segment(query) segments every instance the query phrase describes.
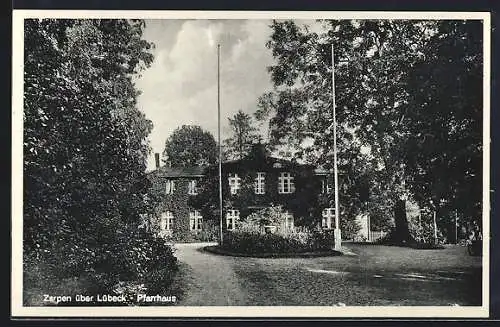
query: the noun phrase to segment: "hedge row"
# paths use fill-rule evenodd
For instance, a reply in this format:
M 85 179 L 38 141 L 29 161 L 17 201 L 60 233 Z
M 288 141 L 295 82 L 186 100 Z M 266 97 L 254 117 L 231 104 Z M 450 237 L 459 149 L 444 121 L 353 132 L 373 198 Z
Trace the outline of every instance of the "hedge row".
M 331 250 L 334 246 L 334 236 L 333 231 L 323 231 L 297 232 L 285 234 L 279 234 L 269 233 L 265 234 L 251 231 L 227 231 L 224 235 L 224 240 L 222 248 L 234 252 L 246 254 L 279 253 L 300 253 Z

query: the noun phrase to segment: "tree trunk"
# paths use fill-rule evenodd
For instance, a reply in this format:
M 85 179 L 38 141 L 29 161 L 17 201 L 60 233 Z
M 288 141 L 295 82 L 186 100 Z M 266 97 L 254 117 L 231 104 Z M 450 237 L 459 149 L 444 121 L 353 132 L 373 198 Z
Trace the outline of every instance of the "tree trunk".
M 406 200 L 398 200 L 395 205 L 394 211 L 395 219 L 394 240 L 398 243 L 409 243 L 414 240 L 410 234 L 408 225 L 408 221 L 406 213 Z
M 406 245 L 410 244 L 414 242 L 414 240 L 410 233 L 408 223 L 406 212 L 406 200 L 399 199 L 395 204 L 394 209 L 395 227 L 390 233 L 385 243 L 400 245 Z

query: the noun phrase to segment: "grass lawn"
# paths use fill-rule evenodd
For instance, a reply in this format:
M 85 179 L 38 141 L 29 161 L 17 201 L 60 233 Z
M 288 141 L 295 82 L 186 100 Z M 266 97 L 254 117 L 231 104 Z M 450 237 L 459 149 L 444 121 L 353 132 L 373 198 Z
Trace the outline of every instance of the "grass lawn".
M 400 247 L 363 244 L 346 244 L 357 256 L 347 256 L 304 259 L 266 259 L 246 258 L 234 261 L 234 270 L 247 290 L 252 305 L 345 305 L 349 306 L 362 305 L 481 305 L 481 257 L 472 257 L 467 254 L 465 247 L 453 246 L 438 250 L 419 250 Z

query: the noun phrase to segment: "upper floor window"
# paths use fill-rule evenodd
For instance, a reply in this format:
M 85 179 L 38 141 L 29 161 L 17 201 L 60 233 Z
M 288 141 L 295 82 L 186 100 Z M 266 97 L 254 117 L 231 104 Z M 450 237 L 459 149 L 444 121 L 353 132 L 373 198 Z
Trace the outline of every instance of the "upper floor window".
M 193 195 L 194 195 L 198 194 L 197 185 L 197 181 L 195 180 L 190 180 L 188 186 L 188 194 Z
M 263 172 L 257 172 L 257 175 L 255 179 L 255 183 L 254 188 L 255 194 L 265 194 L 265 173 Z
M 323 179 L 322 180 L 322 193 L 326 194 L 330 194 L 331 192 L 331 184 L 328 180 L 327 178 Z
M 241 178 L 236 174 L 230 174 L 228 179 L 230 188 L 230 193 L 233 195 L 237 194 L 239 189 L 241 188 Z
M 167 211 L 162 213 L 160 221 L 160 230 L 163 231 L 171 231 L 173 227 L 173 221 L 174 217 L 172 212 L 171 211 Z
M 194 210 L 189 213 L 190 223 L 190 230 L 199 231 L 203 230 L 202 229 L 202 226 L 203 218 L 198 210 Z
M 230 230 L 234 230 L 236 225 L 236 221 L 239 220 L 240 213 L 239 210 L 238 210 L 231 209 L 227 211 L 226 216 L 227 229 Z
M 290 229 L 294 229 L 294 218 L 292 214 L 290 212 L 286 211 L 284 214 L 285 218 L 285 229 L 290 230 Z
M 170 179 L 166 181 L 166 194 L 173 194 L 175 190 L 175 184 L 174 180 L 170 180 Z
M 333 208 L 325 208 L 322 213 L 322 225 L 321 223 L 322 228 L 325 228 L 330 229 L 332 224 L 332 220 L 335 216 L 335 209 Z
M 294 181 L 294 177 L 288 172 L 281 172 L 279 178 L 279 187 L 278 189 L 279 193 L 283 194 L 292 193 L 295 191 Z

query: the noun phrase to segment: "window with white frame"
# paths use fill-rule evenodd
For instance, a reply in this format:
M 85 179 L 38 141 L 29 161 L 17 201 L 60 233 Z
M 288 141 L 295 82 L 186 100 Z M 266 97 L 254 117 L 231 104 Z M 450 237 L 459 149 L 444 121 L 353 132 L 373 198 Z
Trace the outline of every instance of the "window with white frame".
M 191 195 L 196 195 L 198 194 L 197 187 L 197 181 L 195 180 L 190 180 L 188 186 L 188 194 Z
M 168 179 L 166 182 L 166 194 L 173 194 L 175 190 L 175 184 L 174 180 Z
M 265 194 L 265 173 L 263 172 L 257 172 L 257 174 L 255 180 L 255 184 L 254 188 L 255 194 Z
M 327 179 L 326 182 L 326 193 L 329 194 L 331 193 L 332 189 L 331 181 L 330 183 Z
M 330 194 L 331 192 L 331 184 L 328 180 L 327 178 L 323 179 L 322 180 L 322 193 L 325 194 Z
M 200 231 L 202 230 L 202 226 L 203 218 L 198 210 L 194 210 L 189 213 L 190 223 L 190 230 L 196 231 Z
M 288 230 L 294 229 L 294 218 L 292 214 L 290 212 L 286 211 L 285 211 L 284 215 L 285 219 L 285 229 Z
M 295 190 L 294 181 L 294 177 L 288 172 L 281 172 L 279 178 L 279 187 L 278 189 L 279 193 L 284 194 L 293 193 Z
M 173 228 L 173 221 L 174 217 L 172 212 L 171 211 L 167 211 L 162 213 L 160 221 L 160 231 L 164 232 L 165 231 L 171 231 Z
M 239 174 L 229 174 L 228 183 L 229 181 L 230 193 L 233 195 L 237 194 L 239 190 L 241 187 L 241 178 L 237 175 Z
M 236 225 L 236 221 L 239 220 L 240 213 L 239 210 L 238 210 L 231 209 L 227 211 L 226 216 L 227 229 L 230 230 L 234 230 Z
M 325 208 L 322 213 L 322 228 L 330 229 L 332 224 L 332 219 L 334 219 L 335 215 L 335 209 L 333 208 Z

